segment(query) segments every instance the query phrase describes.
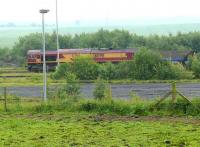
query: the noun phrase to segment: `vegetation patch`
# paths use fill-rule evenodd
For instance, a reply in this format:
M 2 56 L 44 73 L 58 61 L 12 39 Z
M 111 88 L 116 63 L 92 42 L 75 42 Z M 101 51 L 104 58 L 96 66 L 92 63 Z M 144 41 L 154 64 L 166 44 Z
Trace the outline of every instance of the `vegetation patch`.
M 168 145 L 175 146 L 196 146 L 200 145 L 199 139 L 200 127 L 194 124 L 187 124 L 180 122 L 173 123 L 169 122 L 159 121 L 139 120 L 132 120 L 128 119 L 124 120 L 116 117 L 116 119 L 92 119 L 86 115 L 78 114 L 71 114 L 63 114 L 63 118 L 59 119 L 55 116 L 50 118 L 47 114 L 41 114 L 40 116 L 28 117 L 12 115 L 13 116 L 5 115 L 1 118 L 0 125 L 0 145 L 3 146 L 164 146 Z

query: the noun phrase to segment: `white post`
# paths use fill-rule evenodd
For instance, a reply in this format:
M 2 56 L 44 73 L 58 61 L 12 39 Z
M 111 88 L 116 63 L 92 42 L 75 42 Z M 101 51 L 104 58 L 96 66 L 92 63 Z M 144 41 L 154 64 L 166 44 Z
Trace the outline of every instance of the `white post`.
M 46 90 L 47 89 L 46 86 L 46 62 L 45 53 L 46 55 L 45 46 L 45 37 L 44 22 L 44 14 L 42 14 L 42 24 L 43 38 L 43 87 L 44 85 L 43 89 L 43 93 L 44 101 L 47 101 L 47 97 Z
M 56 29 L 57 43 L 57 65 L 59 65 L 59 42 L 58 29 L 58 9 L 57 0 L 56 1 Z
M 44 20 L 44 15 L 46 12 L 47 14 L 49 10 L 42 9 L 43 10 L 40 10 L 41 15 L 42 13 L 42 32 L 43 36 L 42 34 L 43 38 L 42 36 L 43 40 L 43 95 L 44 101 L 47 101 L 47 85 L 46 82 L 47 84 L 46 71 L 46 62 L 45 53 L 46 55 L 45 46 L 45 35 Z

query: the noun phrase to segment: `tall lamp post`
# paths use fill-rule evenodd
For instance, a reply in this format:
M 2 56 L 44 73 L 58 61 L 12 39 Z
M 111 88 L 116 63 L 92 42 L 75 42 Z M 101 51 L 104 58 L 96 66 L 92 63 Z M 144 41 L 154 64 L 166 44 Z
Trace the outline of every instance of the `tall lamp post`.
M 59 65 L 59 42 L 58 29 L 58 5 L 57 0 L 56 1 L 56 35 L 57 49 L 57 65 Z
M 44 14 L 49 12 L 50 11 L 46 9 L 42 9 L 39 11 L 42 15 L 42 32 L 43 36 L 42 34 L 43 38 L 43 95 L 44 101 L 47 101 L 47 87 L 46 82 L 47 84 L 46 75 L 46 65 L 45 50 L 45 35 L 44 20 Z

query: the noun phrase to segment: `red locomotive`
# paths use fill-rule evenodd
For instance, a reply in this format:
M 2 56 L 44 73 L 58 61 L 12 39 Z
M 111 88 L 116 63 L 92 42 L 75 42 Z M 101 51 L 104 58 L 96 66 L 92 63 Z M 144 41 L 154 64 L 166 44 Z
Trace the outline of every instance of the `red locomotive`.
M 91 56 L 95 61 L 99 63 L 108 62 L 112 62 L 114 63 L 123 61 L 127 61 L 132 59 L 136 50 L 136 49 L 117 50 L 113 49 L 102 49 L 98 50 L 86 49 L 60 49 L 59 52 L 59 62 L 61 63 L 72 62 L 73 58 L 77 56 Z M 36 70 L 40 70 L 42 66 L 43 60 L 43 52 L 39 50 L 29 50 L 27 54 L 27 60 L 28 70 L 31 71 Z M 57 51 L 46 51 L 46 60 L 47 68 L 52 69 L 57 65 Z

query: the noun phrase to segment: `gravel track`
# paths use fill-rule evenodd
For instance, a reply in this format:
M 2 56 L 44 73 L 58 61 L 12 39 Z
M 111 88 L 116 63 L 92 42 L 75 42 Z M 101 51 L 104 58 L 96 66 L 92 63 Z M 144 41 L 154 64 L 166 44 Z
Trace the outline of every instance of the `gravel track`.
M 162 83 L 149 83 L 145 84 L 111 84 L 112 94 L 114 98 L 122 99 L 126 99 L 130 98 L 131 93 L 139 96 L 143 98 L 152 99 L 150 98 L 160 97 L 170 90 L 170 84 Z M 42 87 L 40 86 L 28 86 L 26 87 L 9 87 L 8 89 L 8 93 L 11 94 L 24 97 L 42 97 Z M 185 95 L 192 98 L 193 97 L 200 97 L 200 84 L 191 84 L 186 83 L 188 84 L 177 84 L 177 89 Z M 85 84 L 81 84 L 81 93 L 82 97 L 91 98 L 93 97 L 93 90 L 95 86 L 95 84 L 87 83 Z M 3 90 L 4 89 L 0 88 L 0 94 L 3 94 Z M 56 87 L 51 87 L 52 90 L 55 91 Z

